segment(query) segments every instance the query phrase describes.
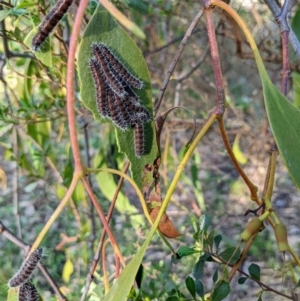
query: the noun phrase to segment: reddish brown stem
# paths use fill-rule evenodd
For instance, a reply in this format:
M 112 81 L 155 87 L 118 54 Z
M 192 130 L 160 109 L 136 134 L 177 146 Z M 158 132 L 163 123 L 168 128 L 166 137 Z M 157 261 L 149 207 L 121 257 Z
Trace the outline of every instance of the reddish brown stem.
M 68 122 L 70 134 L 70 140 L 74 158 L 75 164 L 75 172 L 83 172 L 83 166 L 81 160 L 80 152 L 79 147 L 76 130 L 76 122 L 74 108 L 74 89 L 75 67 L 75 55 L 77 46 L 77 42 L 79 37 L 80 32 L 80 28 L 84 15 L 89 0 L 82 0 L 79 4 L 74 23 L 72 33 L 70 39 L 69 51 L 68 55 L 67 68 L 67 79 L 66 83 L 67 91 L 67 108 Z
M 254 201 L 260 206 L 260 202 L 257 194 L 258 188 L 252 183 L 243 170 L 240 166 L 235 156 L 234 155 L 227 136 L 222 117 L 218 117 L 217 120 L 218 122 L 221 135 L 225 147 L 232 162 L 242 178 L 248 187 L 250 191 L 250 198 Z
M 213 22 L 212 16 L 213 8 L 212 6 L 207 6 L 209 7 L 205 7 L 204 11 L 205 15 L 208 34 L 209 42 L 214 73 L 215 77 L 217 97 L 217 105 L 215 110 L 215 114 L 218 116 L 222 116 L 224 114 L 225 108 L 225 96 L 223 84 L 222 73 L 219 55 L 216 38 L 214 25 Z
M 96 268 L 99 261 L 101 252 L 102 250 L 105 237 L 106 233 L 105 229 L 103 229 L 95 255 L 88 275 L 87 278 L 85 288 L 81 298 L 81 301 L 85 300 L 89 290 L 89 288 L 93 279 L 93 276 Z M 109 223 L 112 215 L 119 192 L 123 183 L 124 179 L 123 177 L 120 177 L 117 187 L 110 206 L 108 213 L 106 217 L 108 223 Z M 126 174 L 129 168 L 130 164 L 129 160 L 125 165 L 123 172 Z M 119 265 L 118 261 L 116 261 L 116 273 L 118 276 L 117 269 L 117 265 Z
M 245 258 L 252 244 L 255 237 L 256 237 L 257 233 L 253 235 L 246 244 L 240 256 L 239 260 L 235 263 L 230 272 L 227 278 L 228 282 L 231 282 L 236 272 L 237 272 Z
M 281 92 L 285 95 L 287 95 L 287 89 L 288 79 L 291 73 L 289 66 L 289 62 L 288 43 L 289 31 L 285 31 L 281 33 L 282 49 L 282 62 L 281 81 Z
M 125 266 L 125 263 L 121 255 L 121 253 L 117 243 L 113 234 L 108 224 L 104 214 L 88 182 L 84 177 L 82 180 L 86 190 L 93 203 L 98 214 L 99 215 L 102 222 L 104 228 L 107 233 L 113 247 L 115 253 L 120 259 L 123 266 Z

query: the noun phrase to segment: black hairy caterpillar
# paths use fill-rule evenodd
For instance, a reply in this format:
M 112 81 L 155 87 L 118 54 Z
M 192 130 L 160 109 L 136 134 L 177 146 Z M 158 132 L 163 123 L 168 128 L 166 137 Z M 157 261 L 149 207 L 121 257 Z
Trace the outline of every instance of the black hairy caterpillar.
M 46 16 L 40 25 L 37 34 L 33 37 L 32 42 L 32 50 L 37 51 L 44 42 L 49 35 L 59 22 L 72 4 L 73 0 L 59 0 L 56 4 Z
M 143 82 L 137 78 L 124 67 L 124 66 L 109 49 L 108 47 L 103 44 L 98 44 L 98 48 L 101 52 L 106 60 L 110 69 L 114 74 L 114 75 L 122 81 L 123 81 L 128 85 L 132 87 L 137 89 L 141 89 L 143 86 Z
M 18 272 L 9 280 L 8 285 L 11 287 L 17 287 L 23 284 L 28 281 L 32 274 L 38 263 L 42 258 L 43 252 L 42 253 L 42 248 L 38 248 L 32 253 L 29 256 L 22 265 Z
M 37 291 L 34 285 L 29 282 L 27 282 L 20 286 L 19 291 L 19 301 L 37 301 L 40 299 Z
M 123 85 L 121 81 L 118 77 L 116 77 L 109 67 L 106 59 L 100 50 L 98 45 L 96 44 L 92 44 L 92 50 L 95 58 L 100 67 L 104 77 L 111 90 L 115 93 L 119 95 L 120 97 L 124 97 L 126 93 Z
M 118 106 L 118 104 L 116 100 L 116 96 L 111 89 L 110 91 L 109 89 L 108 100 L 110 114 L 110 118 L 113 123 L 118 127 L 123 130 L 128 129 L 130 126 L 130 122 L 128 122 L 128 116 L 124 115 L 122 115 L 122 112 Z
M 144 137 L 144 128 L 143 124 L 136 124 L 134 127 L 134 145 L 135 153 L 136 157 L 140 158 L 143 154 L 144 155 L 145 150 Z
M 138 105 L 134 105 L 134 107 L 133 112 L 134 112 L 133 116 L 131 120 L 131 125 L 142 124 L 151 121 L 151 117 L 149 112 L 144 106 Z
M 90 65 L 91 71 L 95 86 L 96 94 L 97 107 L 100 115 L 105 118 L 106 117 L 110 116 L 108 102 L 108 88 L 105 82 L 105 80 L 103 76 L 102 71 L 100 67 L 95 59 L 91 59 L 90 61 Z

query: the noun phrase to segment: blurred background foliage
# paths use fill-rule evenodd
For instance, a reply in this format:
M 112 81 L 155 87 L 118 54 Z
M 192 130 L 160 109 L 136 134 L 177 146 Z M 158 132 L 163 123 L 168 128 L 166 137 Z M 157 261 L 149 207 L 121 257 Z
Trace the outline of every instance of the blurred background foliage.
M 0 166 L 1 170 L 0 219 L 9 229 L 28 243 L 32 243 L 61 200 L 72 178 L 73 162 L 66 119 L 65 98 L 66 59 L 70 31 L 78 3 L 76 1 L 52 35 L 46 51 L 37 60 L 25 41 L 55 1 L 0 1 L 1 40 L 0 49 Z M 203 139 L 181 178 L 168 211 L 171 220 L 183 235 L 171 242 L 176 251 L 181 246 L 193 246 L 194 242 L 191 217 L 199 217 L 204 213 L 212 217 L 211 227 L 223 236 L 221 248 L 236 246 L 247 221 L 243 214 L 249 208 L 255 207 L 249 197 L 249 192 L 228 158 L 215 124 Z M 230 142 L 234 145 L 235 153 L 247 174 L 262 191 L 272 137 L 264 108 L 261 84 L 251 51 L 238 27 L 222 12 L 216 10 L 214 17 L 228 105 L 225 115 L 225 123 Z M 44 262 L 50 273 L 70 300 L 79 300 L 100 234 L 102 227 L 81 185 L 78 185 L 71 201 L 49 231 L 42 246 L 46 251 Z M 144 54 L 152 78 L 153 100 L 157 97 L 165 75 L 183 36 L 194 16 L 201 7 L 198 0 L 160 0 L 121 0 L 112 2 L 145 32 L 147 39 L 135 41 Z M 197 129 L 201 128 L 205 119 L 214 108 L 216 98 L 206 29 L 203 18 L 194 30 L 171 78 L 160 112 L 179 105 L 187 107 L 195 116 Z M 141 291 L 145 300 L 166 300 L 169 292 L 175 289 L 192 298 L 183 280 L 190 274 L 197 260 L 197 255 L 184 257 L 176 264 L 172 261 L 170 251 L 163 246 L 159 237 L 155 235 L 144 259 L 144 277 Z M 118 152 L 112 125 L 95 123 L 91 114 L 80 102 L 77 82 L 76 109 L 79 140 L 84 163 L 93 167 L 108 167 L 123 170 L 126 159 Z M 233 0 L 231 4 L 245 20 L 252 31 L 273 83 L 280 87 L 281 56 L 280 33 L 274 18 L 263 1 Z M 133 188 L 125 182 L 111 224 L 124 257 L 129 261 L 142 243 L 149 228 Z M 189 112 L 181 109 L 172 112 L 167 119 L 161 138 L 162 156 L 161 179 L 163 195 L 185 151 L 185 146 L 192 134 L 194 123 Z M 276 249 L 274 238 L 268 228 L 256 238 L 243 267 L 246 271 L 252 262 L 261 266 L 261 280 L 281 291 L 289 292 L 291 284 L 299 279 L 299 269 L 287 274 L 282 283 L 282 259 Z M 300 194 L 294 186 L 282 162 L 279 157 L 273 203 L 279 215 L 287 224 L 291 244 L 299 254 L 299 213 Z M 0 298 L 5 301 L 7 289 L 6 283 L 22 262 L 22 251 L 2 237 L 0 241 Z M 95 194 L 106 213 L 119 178 L 105 173 L 90 178 Z M 231 285 L 230 300 L 254 300 L 261 289 L 251 280 L 241 285 L 235 279 Z M 290 54 L 291 75 L 288 96 L 300 108 L 300 69 L 299 61 L 291 49 Z M 48 284 L 38 272 L 34 281 L 44 300 L 56 300 Z M 202 281 L 205 287 L 211 286 L 215 268 L 214 264 L 206 263 Z M 294 5 L 291 11 L 291 24 L 299 38 L 300 6 Z M 95 294 L 103 297 L 102 272 L 99 268 L 93 284 Z M 112 276 L 114 271 L 114 259 L 108 245 L 107 268 Z M 86 12 L 84 28 L 98 3 L 92 0 Z M 278 296 L 265 292 L 263 300 L 283 300 Z M 88 300 L 98 300 L 94 295 Z

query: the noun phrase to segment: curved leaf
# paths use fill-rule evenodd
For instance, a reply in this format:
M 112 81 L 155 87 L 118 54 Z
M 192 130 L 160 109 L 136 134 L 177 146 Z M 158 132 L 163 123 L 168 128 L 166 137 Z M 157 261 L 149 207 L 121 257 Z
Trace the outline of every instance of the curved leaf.
M 272 83 L 265 68 L 264 64 L 254 39 L 246 24 L 242 19 L 232 8 L 222 1 L 217 0 L 213 0 L 212 3 L 225 9 L 235 20 L 243 31 L 246 36 L 254 55 L 263 87 L 264 100 L 270 125 L 280 153 L 289 172 L 296 185 L 300 188 L 300 171 L 299 173 L 300 159 L 299 153 L 300 145 L 300 137 L 299 133 L 300 127 L 300 112 Z
M 223 300 L 227 297 L 230 292 L 230 287 L 229 283 L 223 280 L 221 280 L 213 292 L 211 300 L 214 301 L 219 301 Z
M 107 122 L 107 120 L 102 118 L 99 114 L 97 109 L 94 83 L 90 71 L 89 62 L 92 57 L 91 47 L 92 43 L 103 43 L 112 50 L 114 54 L 118 56 L 118 58 L 132 73 L 143 81 L 144 85 L 144 89 L 135 91 L 142 103 L 149 111 L 152 116 L 153 112 L 151 97 L 152 95 L 150 78 L 147 66 L 140 51 L 132 40 L 122 28 L 117 23 L 109 13 L 99 5 L 94 14 L 85 31 L 80 47 L 78 58 L 78 66 L 79 70 L 81 99 L 84 104 L 93 114 L 95 119 L 100 122 Z M 144 178 L 143 170 L 145 165 L 152 165 L 158 154 L 155 133 L 154 122 L 145 124 L 145 147 L 148 153 L 140 158 L 135 157 L 134 146 L 134 141 L 133 130 L 122 131 L 116 127 L 117 142 L 118 140 L 119 151 L 125 153 L 131 163 L 131 170 L 133 178 L 140 188 L 144 186 L 146 181 L 151 181 Z

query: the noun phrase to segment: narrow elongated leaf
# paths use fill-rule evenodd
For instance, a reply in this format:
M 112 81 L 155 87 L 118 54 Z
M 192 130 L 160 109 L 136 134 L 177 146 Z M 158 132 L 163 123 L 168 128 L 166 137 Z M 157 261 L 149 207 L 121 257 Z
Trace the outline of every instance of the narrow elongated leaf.
M 202 299 L 202 297 L 204 294 L 204 287 L 201 281 L 196 279 L 195 282 L 195 286 L 196 292 Z
M 300 112 L 272 83 L 268 75 L 257 47 L 253 37 L 246 24 L 237 13 L 228 6 L 227 9 L 245 33 L 254 55 L 259 72 L 263 87 L 264 100 L 270 125 L 280 153 L 289 172 L 296 185 L 300 188 L 300 171 L 299 173 L 300 159 L 299 153 L 300 145 L 300 137 L 299 133 L 300 125 Z M 227 6 L 226 4 L 222 4 L 219 6 Z
M 194 280 L 192 277 L 188 276 L 185 281 L 186 285 L 187 288 L 190 293 L 193 297 L 194 299 L 196 295 L 196 290 Z
M 108 12 L 99 5 L 87 27 L 83 36 L 78 57 L 78 63 L 80 82 L 81 85 L 80 90 L 82 102 L 93 114 L 95 119 L 100 122 L 109 122 L 101 117 L 97 109 L 95 88 L 89 65 L 90 60 L 93 56 L 91 46 L 94 43 L 103 43 L 113 52 L 127 69 L 131 71 L 134 75 L 142 80 L 144 84 L 143 89 L 135 91 L 141 101 L 141 104 L 146 107 L 152 117 L 153 111 L 151 97 L 152 96 L 150 78 L 147 66 L 140 51 L 132 40 Z M 144 168 L 146 165 L 151 167 L 158 154 L 155 133 L 154 122 L 144 124 L 145 143 L 146 155 L 141 156 L 141 159 L 136 157 L 134 149 L 134 137 L 132 129 L 122 131 L 116 127 L 116 133 L 119 149 L 119 151 L 125 153 L 131 163 L 130 166 L 133 178 L 140 188 L 144 187 L 147 181 L 151 183 L 154 179 L 145 177 L 144 172 Z
M 127 300 L 127 295 L 129 294 L 130 290 L 143 258 L 148 246 L 155 231 L 156 227 L 153 226 L 145 241 L 142 246 L 137 253 L 125 268 L 119 277 L 110 289 L 103 300 L 104 301 L 123 301 Z
M 300 8 L 298 5 L 298 8 L 292 20 L 291 25 L 292 28 L 299 41 L 300 41 L 300 34 L 299 30 L 300 26 Z
M 300 164 L 300 158 L 299 154 L 300 144 L 300 111 L 283 95 L 277 89 L 270 81 L 264 81 L 264 93 L 265 103 L 270 124 L 281 155 L 290 175 L 299 189 L 300 187 L 300 174 L 299 170 Z
M 293 72 L 292 75 L 293 83 L 293 87 L 294 97 L 293 102 L 296 108 L 300 109 L 300 74 L 295 72 Z

